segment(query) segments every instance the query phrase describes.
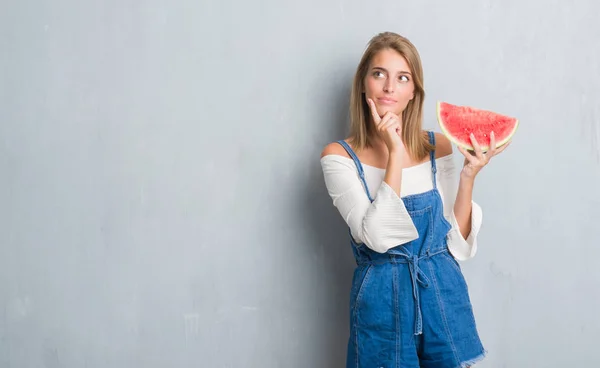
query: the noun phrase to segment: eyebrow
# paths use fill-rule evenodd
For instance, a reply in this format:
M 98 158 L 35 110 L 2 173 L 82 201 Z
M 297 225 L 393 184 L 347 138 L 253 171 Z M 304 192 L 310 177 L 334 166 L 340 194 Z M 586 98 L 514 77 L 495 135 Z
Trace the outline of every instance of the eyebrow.
M 371 69 L 377 70 L 381 70 L 387 73 L 388 73 L 388 70 L 384 69 L 386 68 L 376 66 Z M 403 74 L 407 74 L 411 75 L 412 74 L 408 71 L 401 71 L 398 73 Z

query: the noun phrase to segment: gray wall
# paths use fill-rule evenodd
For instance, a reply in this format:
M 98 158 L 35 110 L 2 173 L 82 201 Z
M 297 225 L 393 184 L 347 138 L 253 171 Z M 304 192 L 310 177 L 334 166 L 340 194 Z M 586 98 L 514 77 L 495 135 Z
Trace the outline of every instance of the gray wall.
M 322 146 L 346 134 L 348 95 L 352 74 L 369 37 L 388 29 L 408 36 L 421 51 L 426 75 L 426 128 L 437 129 L 434 112 L 436 99 L 487 108 L 519 117 L 522 123 L 511 147 L 484 169 L 477 181 L 475 197 L 485 212 L 478 257 L 464 264 L 481 333 L 490 356 L 479 367 L 592 367 L 600 365 L 596 344 L 600 330 L 599 257 L 600 80 L 599 3 L 591 0 L 571 3 L 543 0 L 475 1 L 262 1 L 147 1 L 3 0 L 0 5 L 0 356 L 0 367 L 96 368 L 141 367 L 342 367 L 345 356 L 348 290 L 354 265 L 345 227 L 326 194 L 319 163 Z

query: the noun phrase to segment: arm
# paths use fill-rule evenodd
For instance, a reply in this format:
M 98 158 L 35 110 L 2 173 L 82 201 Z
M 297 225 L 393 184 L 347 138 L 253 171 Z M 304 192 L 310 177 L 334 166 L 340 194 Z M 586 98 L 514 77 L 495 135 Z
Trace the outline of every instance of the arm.
M 465 177 L 465 176 L 461 174 L 455 202 L 453 209 L 457 223 L 463 238 L 467 238 L 469 236 L 472 224 L 472 196 L 474 184 L 474 178 Z
M 450 250 L 457 259 L 463 260 L 471 258 L 475 255 L 477 248 L 476 238 L 481 226 L 482 218 L 481 208 L 472 200 L 472 196 L 475 178 L 482 168 L 487 165 L 492 157 L 500 153 L 506 149 L 510 143 L 509 142 L 499 148 L 496 147 L 495 136 L 491 131 L 490 147 L 489 152 L 483 153 L 476 139 L 471 134 L 471 141 L 474 148 L 473 154 L 459 146 L 458 148 L 465 158 L 463 166 L 460 175 L 460 179 L 454 202 L 451 207 L 453 209 L 451 219 L 451 223 L 453 228 L 449 235 L 449 246 Z M 454 180 L 453 176 L 455 171 L 452 164 L 451 169 L 450 179 L 443 186 L 450 187 Z M 448 142 L 447 138 L 443 137 L 444 142 Z M 448 143 L 444 143 L 450 145 L 450 153 L 452 146 Z M 452 198 L 452 193 L 448 195 Z
M 384 180 L 375 193 L 371 187 L 369 189 L 374 201 L 370 203 L 353 161 L 345 155 L 344 150 L 339 144 L 334 143 L 327 146 L 321 156 L 321 164 L 327 189 L 333 203 L 348 226 L 354 239 L 359 243 L 363 243 L 368 247 L 377 252 L 384 253 L 391 248 L 411 241 L 418 238 L 418 233 L 406 208 L 399 195 L 399 180 L 390 175 L 392 178 L 389 183 Z M 397 186 L 398 192 L 391 186 Z
M 321 162 L 327 188 L 334 204 L 350 228 L 352 236 L 359 243 L 363 243 L 376 252 L 384 253 L 391 248 L 411 241 L 418 238 L 418 233 L 406 208 L 400 197 L 403 159 L 406 155 L 405 149 L 401 137 L 401 118 L 390 111 L 385 112 L 381 117 L 374 102 L 370 97 L 367 101 L 370 108 L 371 118 L 378 136 L 385 144 L 389 154 L 384 177 L 376 193 L 372 193 L 373 203 L 369 201 L 362 182 L 357 174 L 355 164 L 347 155 L 344 149 L 337 143 L 332 143 L 325 147 L 321 155 Z
M 406 155 L 406 150 L 400 136 L 401 129 L 400 120 L 398 116 L 390 112 L 385 113 L 383 117 L 380 117 L 375 104 L 372 99 L 368 99 L 368 104 L 370 108 L 371 116 L 378 132 L 379 136 L 382 137 L 388 149 L 388 159 L 384 181 L 392 188 L 398 197 L 400 197 L 403 160 Z
M 389 155 L 384 182 L 388 184 L 393 190 L 398 197 L 400 197 L 401 188 L 402 170 L 402 160 L 403 154 L 398 151 L 391 151 Z
M 461 178 L 457 185 L 457 169 L 453 159 L 452 145 L 446 137 L 438 133 L 436 137 L 436 152 L 438 156 L 438 173 L 437 178 L 439 191 L 442 198 L 444 209 L 444 217 L 451 224 L 451 228 L 447 235 L 447 241 L 449 250 L 456 259 L 465 260 L 472 258 L 477 252 L 477 236 L 482 223 L 482 212 L 480 206 L 472 200 L 473 181 Z
M 438 185 L 438 189 L 442 198 L 444 210 L 444 216 L 451 226 L 451 228 L 447 235 L 447 242 L 450 253 L 457 259 L 462 261 L 470 259 L 474 257 L 477 251 L 477 237 L 482 224 L 482 211 L 480 206 L 471 199 L 472 192 L 460 188 L 461 184 L 459 182 L 457 188 L 457 169 L 454 163 L 452 154 L 438 160 L 438 173 L 437 177 Z M 461 190 L 465 190 L 468 195 L 461 197 Z

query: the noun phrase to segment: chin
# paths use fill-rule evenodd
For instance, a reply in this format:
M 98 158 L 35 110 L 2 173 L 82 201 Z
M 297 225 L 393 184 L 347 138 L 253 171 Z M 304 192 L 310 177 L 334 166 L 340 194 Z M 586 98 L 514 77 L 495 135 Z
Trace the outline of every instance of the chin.
M 382 116 L 388 112 L 390 112 L 394 113 L 399 116 L 402 114 L 403 110 L 404 109 L 399 109 L 398 107 L 390 106 L 382 106 L 378 109 L 379 111 L 381 116 Z

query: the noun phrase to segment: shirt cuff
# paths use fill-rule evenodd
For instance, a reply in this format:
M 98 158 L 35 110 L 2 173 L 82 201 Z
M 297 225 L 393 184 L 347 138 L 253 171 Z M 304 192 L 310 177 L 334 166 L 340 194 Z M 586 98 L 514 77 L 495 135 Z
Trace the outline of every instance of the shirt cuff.
M 471 220 L 471 227 L 470 232 L 466 239 L 462 236 L 454 213 L 452 210 L 451 222 L 452 228 L 448 235 L 448 247 L 451 254 L 458 260 L 464 261 L 473 258 L 476 254 L 478 245 L 477 240 L 478 234 L 480 230 L 482 222 L 482 209 L 478 204 L 472 201 Z
M 418 232 L 402 200 L 390 186 L 384 181 L 383 181 L 371 206 L 365 217 L 363 224 L 363 231 L 364 241 L 367 246 L 377 252 L 384 253 L 392 248 L 409 242 L 418 238 Z

